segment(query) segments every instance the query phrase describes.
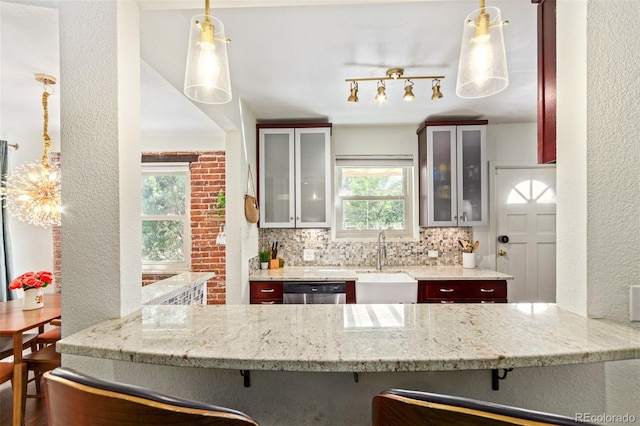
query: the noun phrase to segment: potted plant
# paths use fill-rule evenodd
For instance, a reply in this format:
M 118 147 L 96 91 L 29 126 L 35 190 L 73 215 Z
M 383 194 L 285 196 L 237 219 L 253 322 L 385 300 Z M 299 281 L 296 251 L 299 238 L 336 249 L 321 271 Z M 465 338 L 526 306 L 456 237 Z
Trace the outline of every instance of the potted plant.
M 270 251 L 265 249 L 266 250 L 261 250 L 259 251 L 260 265 L 261 269 L 268 269 L 269 262 L 270 256 L 271 255 Z
M 217 214 L 221 216 L 224 215 L 225 211 L 224 210 L 226 206 L 226 198 L 224 192 L 225 191 L 220 190 L 217 196 L 217 201 L 215 205 L 215 207 L 217 210 Z

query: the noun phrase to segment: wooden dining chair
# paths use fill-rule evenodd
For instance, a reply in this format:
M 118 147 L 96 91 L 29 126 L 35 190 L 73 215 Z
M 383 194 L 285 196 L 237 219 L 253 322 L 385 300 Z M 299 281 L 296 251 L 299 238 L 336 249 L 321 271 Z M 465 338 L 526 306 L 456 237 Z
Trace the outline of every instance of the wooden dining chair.
M 16 391 L 13 384 L 14 370 L 14 362 L 0 362 L 0 384 L 4 383 L 11 380 L 12 382 L 12 391 L 14 392 Z M 23 370 L 25 367 L 23 364 Z
M 469 425 L 480 426 L 533 425 L 584 425 L 588 423 L 578 422 L 573 418 L 503 405 L 466 398 L 416 391 L 393 389 L 378 393 L 373 399 L 372 410 L 373 426 L 391 426 L 404 425 L 421 426 L 434 425 L 465 426 Z
M 13 356 L 13 337 L 0 337 L 0 360 L 8 357 Z M 23 350 L 30 348 L 33 350 L 36 348 L 35 344 L 35 340 L 39 334 L 36 333 L 22 333 L 22 340 Z
M 13 362 L 0 362 L 0 384 L 4 383 L 10 380 L 12 380 L 13 376 L 13 370 L 14 366 Z
M 24 367 L 23 372 L 23 388 L 22 392 L 23 406 L 24 408 L 27 397 L 38 398 L 44 398 L 44 393 L 41 386 L 41 380 L 44 373 L 48 371 L 52 370 L 61 366 L 61 354 L 57 352 L 54 345 L 50 345 L 22 356 Z M 36 389 L 36 393 L 30 395 L 27 390 L 27 386 L 30 381 L 35 381 Z M 33 372 L 33 378 L 28 380 L 28 372 Z
M 46 402 L 48 412 L 49 426 L 82 426 L 86 425 L 99 426 L 138 425 L 182 425 L 245 426 L 258 425 L 255 421 L 241 412 L 217 406 L 174 397 L 141 387 L 96 379 L 66 368 L 58 368 L 44 374 Z
M 41 349 L 46 346 L 54 344 L 61 339 L 61 326 L 62 324 L 60 319 L 54 319 L 49 324 L 54 327 L 47 331 L 38 334 L 35 341 L 37 348 Z

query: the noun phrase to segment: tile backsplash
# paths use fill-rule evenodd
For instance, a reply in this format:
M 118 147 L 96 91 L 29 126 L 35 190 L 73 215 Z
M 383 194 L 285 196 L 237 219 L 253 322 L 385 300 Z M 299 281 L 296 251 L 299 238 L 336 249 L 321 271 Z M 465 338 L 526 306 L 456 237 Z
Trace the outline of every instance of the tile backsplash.
M 375 267 L 377 258 L 377 241 L 357 242 L 341 242 L 331 241 L 331 229 L 259 229 L 260 247 L 268 249 L 272 242 L 278 241 L 281 257 L 285 259 L 285 265 L 294 266 L 344 266 Z M 444 227 L 442 228 L 420 228 L 419 240 L 404 242 L 386 240 L 387 257 L 383 261 L 384 266 L 441 266 L 462 265 L 462 259 L 461 250 L 457 240 L 471 240 L 473 236 L 472 227 Z M 313 249 L 316 258 L 312 261 L 303 261 L 303 249 Z M 429 250 L 437 250 L 439 255 L 436 259 L 427 256 Z

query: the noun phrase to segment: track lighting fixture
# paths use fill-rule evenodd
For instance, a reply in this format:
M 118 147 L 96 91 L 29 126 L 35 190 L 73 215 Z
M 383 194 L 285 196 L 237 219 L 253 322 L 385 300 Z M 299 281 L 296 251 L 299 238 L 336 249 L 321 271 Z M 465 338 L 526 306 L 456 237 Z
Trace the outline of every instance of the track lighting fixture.
M 405 80 L 403 100 L 409 102 L 414 100 L 415 96 L 413 92 L 414 80 L 429 79 L 433 80 L 432 85 L 433 96 L 430 98 L 434 100 L 444 97 L 440 91 L 440 80 L 446 78 L 443 76 L 404 76 L 404 69 L 400 68 L 391 68 L 386 71 L 386 77 L 370 77 L 345 79 L 345 81 L 350 83 L 350 95 L 347 100 L 350 102 L 358 102 L 357 94 L 358 92 L 358 82 L 367 81 L 377 81 L 377 93 L 374 99 L 378 102 L 385 102 L 387 98 L 385 81 L 394 80 Z

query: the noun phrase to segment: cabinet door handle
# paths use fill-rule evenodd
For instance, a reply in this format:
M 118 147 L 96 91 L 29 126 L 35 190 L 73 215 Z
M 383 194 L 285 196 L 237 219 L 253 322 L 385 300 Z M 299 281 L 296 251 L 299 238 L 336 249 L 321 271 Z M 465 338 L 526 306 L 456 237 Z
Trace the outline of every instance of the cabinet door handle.
M 450 293 L 454 292 L 454 289 L 452 289 L 440 288 L 439 291 L 443 293 Z
M 440 301 L 441 304 L 452 304 L 456 302 L 453 301 Z
M 274 293 L 275 289 L 261 289 L 261 293 Z
M 267 305 L 275 304 L 275 301 L 262 301 L 261 304 L 269 304 Z
M 494 289 L 489 289 L 481 288 L 480 291 L 484 293 L 492 293 L 496 290 Z
M 484 304 L 492 304 L 496 302 L 492 301 L 484 301 L 484 300 L 479 303 Z

